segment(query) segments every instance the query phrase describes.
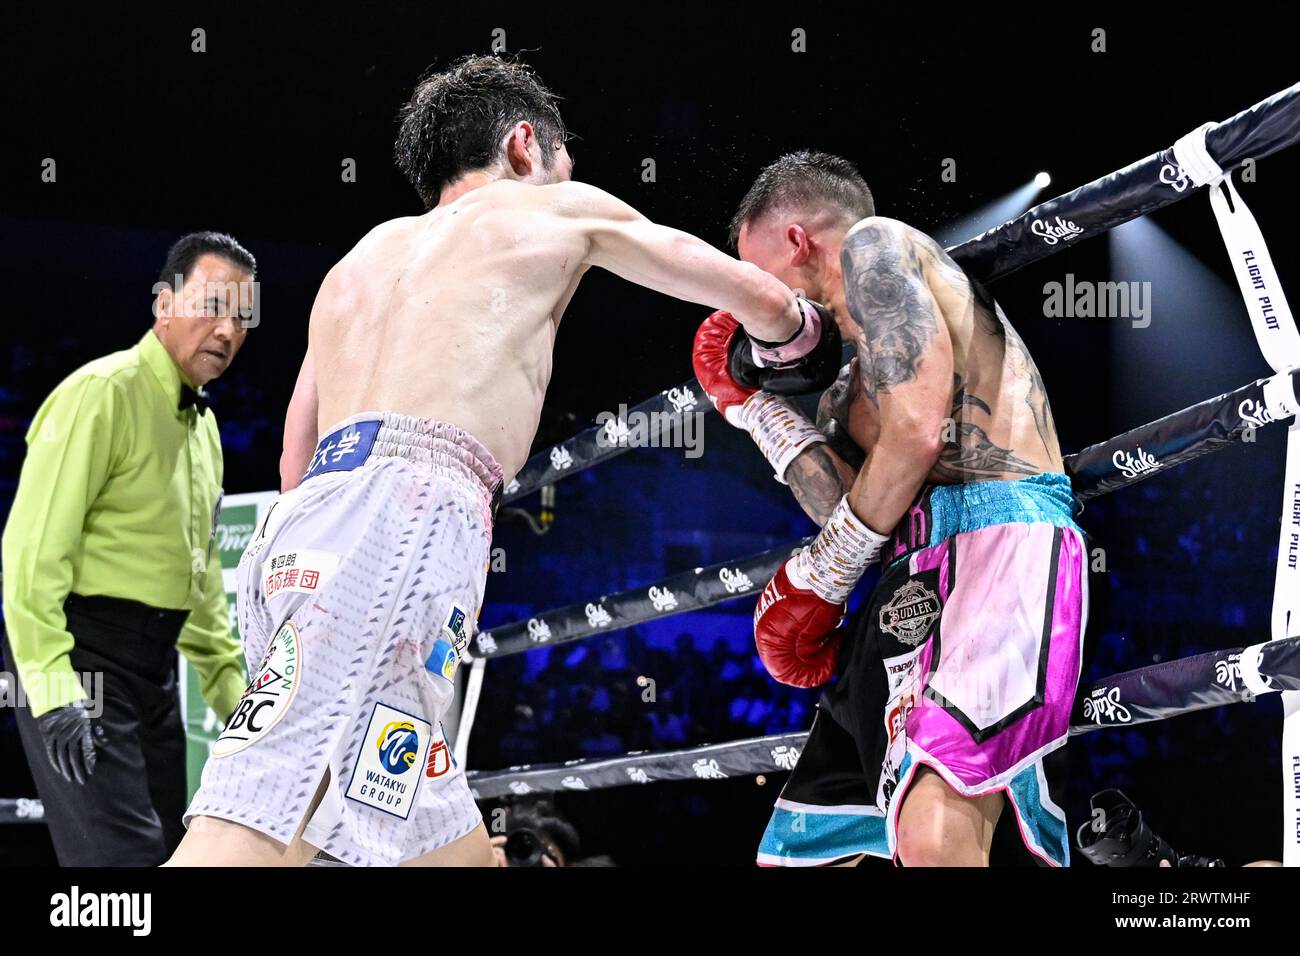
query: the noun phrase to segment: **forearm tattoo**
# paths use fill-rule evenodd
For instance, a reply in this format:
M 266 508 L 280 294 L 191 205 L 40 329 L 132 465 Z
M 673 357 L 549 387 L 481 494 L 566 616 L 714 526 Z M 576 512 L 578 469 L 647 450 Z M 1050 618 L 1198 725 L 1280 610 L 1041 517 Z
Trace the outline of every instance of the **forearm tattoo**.
M 836 463 L 834 451 L 827 446 L 818 444 L 808 447 L 792 462 L 785 475 L 787 483 L 805 513 L 819 526 L 823 526 L 840 500 L 849 491 L 842 480 Z
M 846 425 L 850 406 L 858 391 L 856 381 L 857 367 L 855 359 L 844 366 L 835 382 L 820 398 L 816 416 L 816 427 L 826 436 L 827 445 L 812 445 L 797 457 L 786 472 L 786 480 L 803 510 L 820 526 L 824 524 L 841 497 L 848 492 L 852 480 L 845 471 L 856 472 L 864 465 L 866 455 L 848 434 Z

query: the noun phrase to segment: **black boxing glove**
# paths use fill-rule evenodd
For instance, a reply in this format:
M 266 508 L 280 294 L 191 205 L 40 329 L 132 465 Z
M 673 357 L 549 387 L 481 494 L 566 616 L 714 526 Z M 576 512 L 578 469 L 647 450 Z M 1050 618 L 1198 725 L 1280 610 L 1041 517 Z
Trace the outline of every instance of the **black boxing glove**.
M 842 340 L 836 323 L 830 313 L 817 303 L 801 298 L 796 298 L 803 320 L 799 330 L 785 343 L 770 343 L 748 336 L 743 327 L 737 328 L 728 345 L 728 372 L 737 384 L 779 395 L 799 395 L 823 391 L 836 381 L 842 362 Z

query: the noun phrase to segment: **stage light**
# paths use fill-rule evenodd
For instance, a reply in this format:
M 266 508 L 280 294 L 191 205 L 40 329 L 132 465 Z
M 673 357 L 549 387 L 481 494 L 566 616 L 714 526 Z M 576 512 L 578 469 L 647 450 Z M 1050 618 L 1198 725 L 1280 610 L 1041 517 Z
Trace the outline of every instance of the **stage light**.
M 1051 176 L 1046 172 L 1039 172 L 1034 179 L 1034 185 L 1040 190 L 1045 188 L 1051 184 Z
M 972 238 L 1023 213 L 1035 199 L 1038 191 L 1035 179 L 1026 182 L 1010 193 L 933 230 L 931 235 L 944 246 L 953 245 Z

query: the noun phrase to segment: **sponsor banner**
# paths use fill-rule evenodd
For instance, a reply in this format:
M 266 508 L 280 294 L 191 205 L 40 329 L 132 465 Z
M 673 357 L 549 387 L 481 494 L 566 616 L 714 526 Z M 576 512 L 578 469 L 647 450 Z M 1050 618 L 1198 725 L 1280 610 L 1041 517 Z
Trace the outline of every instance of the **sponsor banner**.
M 428 769 L 429 751 L 433 736 L 432 726 L 425 720 L 378 702 L 372 712 L 346 793 L 347 798 L 391 815 L 407 819 L 415 803 L 419 782 Z
M 1086 501 L 1137 482 L 1208 453 L 1241 443 L 1247 430 L 1274 426 L 1289 406 L 1265 394 L 1281 382 L 1276 375 L 1195 405 L 1064 458 L 1065 472 L 1069 474 L 1076 499 Z M 706 607 L 751 594 L 766 584 L 789 554 L 812 539 L 802 539 L 752 556 L 674 575 L 655 584 L 544 612 L 526 620 L 509 623 L 479 633 L 470 646 L 475 656 L 488 657 L 524 652 L 540 644 L 574 641 L 604 630 L 615 630 L 662 617 Z M 1290 373 L 1292 389 L 1300 393 L 1300 371 Z
M 304 548 L 297 548 L 282 551 L 265 559 L 262 564 L 262 592 L 268 602 L 277 595 L 287 593 L 316 593 L 322 588 L 339 563 L 339 556 L 336 552 Z
M 256 500 L 236 503 L 240 499 L 256 498 L 261 496 L 234 495 L 224 498 L 217 516 L 215 538 L 223 569 L 233 569 L 237 567 L 241 556 L 256 529 L 262 513 Z
M 232 632 L 238 637 L 237 628 L 235 588 L 235 569 L 244 550 L 269 506 L 279 495 L 273 491 L 255 493 L 227 495 L 222 500 L 217 519 L 215 536 L 216 550 L 220 557 L 227 594 Z M 186 764 L 188 797 L 192 798 L 199 784 L 203 766 L 222 729 L 215 715 L 206 705 L 201 695 L 199 677 L 182 655 L 178 654 L 183 715 L 186 737 Z
M 1223 649 L 1137 669 L 1080 686 L 1071 720 L 1071 735 L 1113 726 L 1130 726 L 1229 704 L 1254 700 L 1255 696 L 1242 680 L 1242 647 Z M 1300 637 L 1267 643 L 1261 648 L 1258 669 L 1272 691 L 1300 689 Z

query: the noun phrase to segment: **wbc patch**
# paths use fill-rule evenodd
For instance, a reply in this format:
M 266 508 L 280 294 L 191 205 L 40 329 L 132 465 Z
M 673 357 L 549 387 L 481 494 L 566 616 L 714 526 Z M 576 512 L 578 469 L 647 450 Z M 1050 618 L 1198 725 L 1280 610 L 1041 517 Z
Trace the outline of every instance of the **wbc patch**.
M 262 564 L 262 587 L 264 598 L 269 600 L 278 595 L 291 592 L 313 594 L 320 590 L 340 563 L 338 553 L 328 551 L 300 548 L 280 552 L 267 558 Z
M 427 767 L 428 753 L 433 736 L 432 727 L 427 721 L 377 702 L 370 718 L 346 793 L 347 798 L 405 820 L 414 806 L 422 769 Z
M 300 685 L 303 665 L 301 643 L 293 622 L 285 622 L 272 640 L 260 666 L 223 731 L 213 745 L 211 753 L 213 757 L 224 757 L 238 752 L 253 744 L 271 730 L 283 717 L 292 703 Z

